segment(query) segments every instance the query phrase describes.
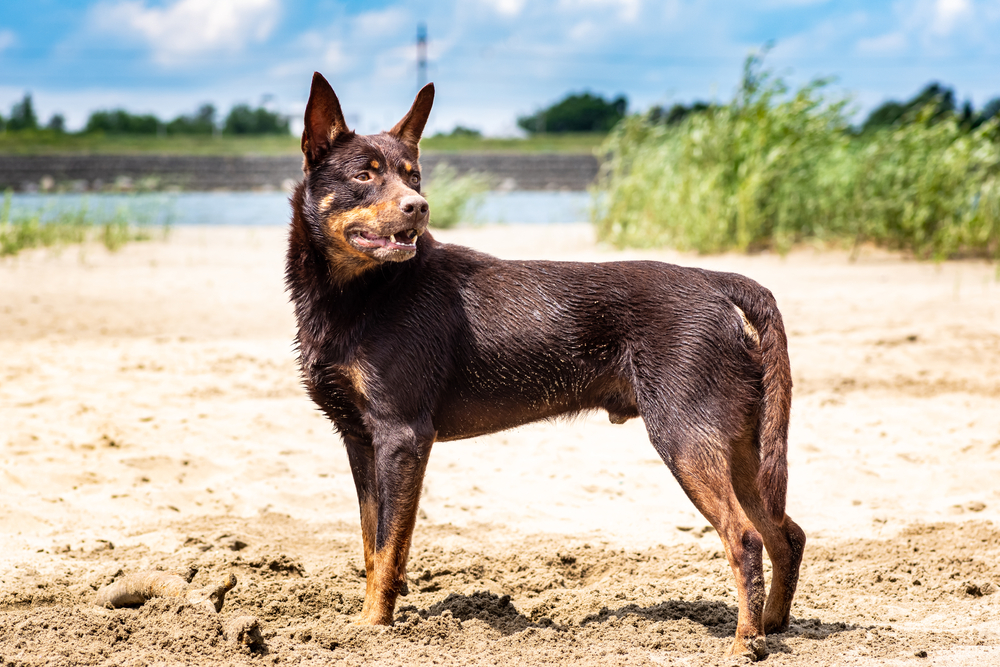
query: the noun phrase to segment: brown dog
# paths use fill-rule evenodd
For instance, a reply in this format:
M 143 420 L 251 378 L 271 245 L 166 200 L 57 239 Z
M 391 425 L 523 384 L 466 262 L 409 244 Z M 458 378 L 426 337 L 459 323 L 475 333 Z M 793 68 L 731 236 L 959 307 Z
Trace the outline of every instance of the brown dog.
M 433 443 L 491 433 L 541 419 L 588 410 L 605 410 L 614 424 L 641 416 L 654 447 L 698 509 L 718 531 L 736 579 L 740 611 L 731 653 L 759 658 L 766 654 L 765 633 L 786 630 L 805 541 L 804 532 L 785 514 L 787 433 L 792 383 L 782 320 L 771 293 L 746 277 L 651 262 L 586 263 L 505 261 L 462 247 L 438 243 L 426 232 L 430 211 L 421 193 L 418 143 L 433 102 L 432 84 L 421 90 L 408 114 L 389 132 L 362 137 L 347 129 L 337 96 L 318 72 L 313 79 L 302 140 L 305 178 L 294 194 L 286 276 L 297 319 L 301 368 L 309 394 L 332 421 L 346 446 L 360 502 L 367 582 L 361 622 L 391 625 L 397 596 L 406 594 L 406 564 L 424 472 Z M 761 557 L 766 547 L 774 574 L 767 604 Z

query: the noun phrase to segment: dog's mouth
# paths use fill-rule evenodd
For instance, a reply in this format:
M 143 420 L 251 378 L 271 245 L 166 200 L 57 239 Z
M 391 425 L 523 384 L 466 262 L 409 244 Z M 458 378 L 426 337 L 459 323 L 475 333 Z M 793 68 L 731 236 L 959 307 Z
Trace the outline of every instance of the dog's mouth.
M 353 239 L 359 247 L 373 249 L 384 248 L 390 250 L 397 250 L 412 251 L 416 249 L 416 242 L 421 232 L 416 229 L 410 229 L 394 233 L 388 236 L 381 236 L 368 231 L 362 231 L 353 235 Z

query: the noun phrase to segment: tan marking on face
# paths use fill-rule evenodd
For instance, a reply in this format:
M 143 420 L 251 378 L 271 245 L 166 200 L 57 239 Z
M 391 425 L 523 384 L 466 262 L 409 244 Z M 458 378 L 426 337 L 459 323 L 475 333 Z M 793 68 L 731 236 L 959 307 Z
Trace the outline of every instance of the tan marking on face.
M 348 227 L 360 226 L 375 230 L 380 212 L 390 206 L 393 202 L 384 202 L 374 206 L 354 209 L 327 216 L 326 224 L 331 243 L 327 254 L 335 277 L 343 282 L 347 282 L 376 265 L 377 261 L 354 246 L 348 241 L 345 233 Z
M 408 162 L 404 162 L 404 169 L 408 172 L 412 172 L 413 168 L 412 164 Z
M 389 200 L 367 207 L 361 207 L 342 212 L 329 216 L 326 221 L 328 231 L 332 234 L 343 236 L 345 231 L 348 227 L 358 225 L 374 229 L 380 215 L 386 212 L 391 212 L 396 202 Z
M 734 307 L 741 319 L 743 324 L 744 333 L 758 346 L 760 345 L 760 338 L 759 333 L 755 327 L 750 322 L 742 309 L 734 305 Z
M 335 199 L 335 193 L 330 193 L 323 198 L 319 203 L 319 207 L 320 211 L 325 212 L 331 208 L 333 203 Z

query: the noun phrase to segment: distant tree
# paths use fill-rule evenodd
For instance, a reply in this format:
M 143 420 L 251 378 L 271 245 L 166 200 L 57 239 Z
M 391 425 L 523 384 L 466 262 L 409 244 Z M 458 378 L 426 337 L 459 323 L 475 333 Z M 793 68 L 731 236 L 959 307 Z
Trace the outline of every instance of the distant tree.
M 954 90 L 944 86 L 937 82 L 932 82 L 926 86 L 915 96 L 905 103 L 901 103 L 897 101 L 888 101 L 872 111 L 862 126 L 862 131 L 886 127 L 899 123 L 906 123 L 914 121 L 917 115 L 928 106 L 932 107 L 929 121 L 935 122 L 953 114 L 956 108 Z
M 168 134 L 182 134 L 209 135 L 214 133 L 216 129 L 216 108 L 211 103 L 205 103 L 192 115 L 182 115 L 175 118 L 166 124 L 165 129 Z
M 434 138 L 451 137 L 476 138 L 482 138 L 482 133 L 478 130 L 460 125 L 456 125 L 450 133 L 438 132 L 433 135 Z
M 458 137 L 481 138 L 483 134 L 478 130 L 460 125 L 456 125 L 451 132 L 449 136 Z
M 60 112 L 52 115 L 46 126 L 46 129 L 58 133 L 65 133 L 65 118 Z
M 862 131 L 886 127 L 893 125 L 903 117 L 906 108 L 904 104 L 896 101 L 887 101 L 871 112 L 862 126 Z
M 674 104 L 667 111 L 660 105 L 652 106 L 647 113 L 647 118 L 651 123 L 656 124 L 675 125 L 681 122 L 688 116 L 693 113 L 699 113 L 707 110 L 713 106 L 705 102 L 697 101 L 688 106 L 681 104 Z
M 33 105 L 32 97 L 30 93 L 26 93 L 21 101 L 14 104 L 11 111 L 11 115 L 7 122 L 7 129 L 12 131 L 27 130 L 33 130 L 38 128 L 38 120 Z
M 996 97 L 985 104 L 973 121 L 972 128 L 974 129 L 987 122 L 995 118 L 1000 117 L 1000 97 Z
M 289 122 L 288 118 L 278 113 L 269 111 L 261 106 L 253 110 L 248 104 L 238 104 L 231 109 L 224 123 L 223 130 L 225 134 L 245 135 L 252 134 L 274 134 L 285 135 L 290 134 Z
M 581 94 L 572 94 L 555 104 L 532 115 L 519 117 L 516 122 L 519 126 L 530 133 L 548 132 L 553 133 L 580 132 L 607 132 L 624 117 L 627 107 L 627 99 L 622 95 L 610 101 L 586 92 Z
M 157 134 L 162 126 L 158 118 L 150 114 L 144 115 L 134 115 L 121 108 L 112 110 L 102 110 L 93 112 L 88 119 L 84 132 L 88 133 L 99 132 L 110 134 Z

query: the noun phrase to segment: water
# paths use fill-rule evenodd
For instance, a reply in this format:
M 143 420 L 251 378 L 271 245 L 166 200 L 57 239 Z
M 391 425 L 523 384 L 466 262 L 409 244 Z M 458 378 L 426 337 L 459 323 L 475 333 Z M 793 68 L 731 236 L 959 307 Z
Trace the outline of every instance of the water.
M 62 211 L 74 210 L 84 206 L 97 216 L 110 215 L 123 206 L 140 222 L 145 224 L 266 226 L 287 224 L 290 217 L 288 198 L 284 193 L 232 192 L 212 193 L 187 192 L 181 193 L 107 194 L 11 194 L 11 217 L 42 212 L 42 218 L 51 217 Z M 590 194 L 583 192 L 514 191 L 506 193 L 488 192 L 470 221 L 474 224 L 553 224 L 582 222 L 589 219 Z

